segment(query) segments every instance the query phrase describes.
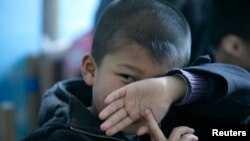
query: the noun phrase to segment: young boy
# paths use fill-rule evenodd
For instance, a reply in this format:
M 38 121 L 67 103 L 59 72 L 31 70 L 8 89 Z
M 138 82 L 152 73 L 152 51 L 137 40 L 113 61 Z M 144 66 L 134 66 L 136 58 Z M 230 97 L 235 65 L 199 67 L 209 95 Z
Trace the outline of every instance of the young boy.
M 137 140 L 136 133 L 141 124 L 146 125 L 144 120 L 131 125 L 127 128 L 123 130 L 123 133 L 119 133 L 111 137 L 107 136 L 100 128 L 101 122 L 98 118 L 99 112 L 105 107 L 104 100 L 110 93 L 119 88 L 135 81 L 164 75 L 171 69 L 175 67 L 184 67 L 188 62 L 190 54 L 190 33 L 188 25 L 183 16 L 172 6 L 160 1 L 152 0 L 125 0 L 113 2 L 105 12 L 101 18 L 94 37 L 92 53 L 84 56 L 82 63 L 82 73 L 84 80 L 74 80 L 61 82 L 47 92 L 44 96 L 41 108 L 39 120 L 41 127 L 33 134 L 25 140 L 132 140 Z M 185 132 L 178 135 L 194 133 L 188 128 L 184 128 Z M 177 76 L 176 82 L 183 84 Z M 189 140 L 193 139 L 197 140 L 193 135 Z M 180 97 L 183 95 L 176 95 L 175 98 Z
M 158 85 L 158 81 L 164 81 L 167 77 L 145 80 L 133 83 L 119 89 L 112 93 L 106 98 L 105 103 L 109 105 L 100 113 L 99 117 L 106 120 L 101 126 L 102 130 L 106 131 L 106 135 L 112 135 L 134 122 L 143 117 L 145 109 L 150 107 L 152 110 L 158 123 L 162 121 L 162 128 L 166 134 L 170 133 L 170 129 L 178 125 L 188 125 L 194 128 L 199 138 L 204 140 L 211 135 L 212 128 L 220 127 L 221 124 L 227 125 L 228 130 L 236 125 L 250 125 L 249 117 L 250 89 L 249 73 L 241 68 L 234 66 L 223 64 L 203 64 L 203 65 L 191 67 L 181 70 L 176 69 L 168 74 L 179 74 L 183 76 L 188 84 L 188 93 L 181 103 L 176 104 L 172 104 L 173 102 L 162 99 L 173 93 L 172 90 L 176 88 L 169 83 L 165 86 Z M 215 12 L 217 19 L 216 24 L 222 26 L 216 26 L 220 32 L 212 30 L 220 35 L 215 37 L 221 39 L 221 48 L 217 55 L 217 61 L 222 62 L 229 63 L 241 66 L 249 71 L 249 61 L 247 61 L 249 57 L 249 45 L 248 41 L 250 36 L 249 19 L 249 5 L 249 1 L 230 1 L 222 2 Z M 198 60 L 195 64 L 210 62 L 204 57 Z M 148 129 L 142 126 L 138 133 L 141 134 L 146 133 Z M 121 114 L 121 110 L 126 111 L 127 114 Z M 165 103 L 165 107 L 161 106 Z
M 190 54 L 190 31 L 187 22 L 179 12 L 169 4 L 159 0 L 125 0 L 121 1 L 116 1 L 110 5 L 101 18 L 94 37 L 92 53 L 84 56 L 82 63 L 82 72 L 84 80 L 74 80 L 61 82 L 56 85 L 45 94 L 42 104 L 39 119 L 41 127 L 25 140 L 131 140 L 139 140 L 139 137 L 133 135 L 145 133 L 145 126 L 151 128 L 148 124 L 148 117 L 144 114 L 144 118 L 134 116 L 132 123 L 129 119 L 124 121 L 130 124 L 120 132 L 112 136 L 109 135 L 114 134 L 112 130 L 106 134 L 100 128 L 102 121 L 98 119 L 98 115 L 107 105 L 103 102 L 109 94 L 118 89 L 129 84 L 145 82 L 151 82 L 147 86 L 153 90 L 157 88 L 163 88 L 158 92 L 171 90 L 171 93 L 162 96 L 158 95 L 153 96 L 153 93 L 147 99 L 152 97 L 156 99 L 157 103 L 151 103 L 154 105 L 159 105 L 160 110 L 166 111 L 172 103 L 176 102 L 186 96 L 179 104 L 185 104 L 195 101 L 196 92 L 193 91 L 186 95 L 187 87 L 182 74 L 172 71 L 172 76 L 164 77 L 164 79 L 155 77 L 166 75 L 171 69 L 185 66 L 188 62 Z M 220 80 L 225 87 L 227 82 L 221 75 L 212 75 L 209 80 L 194 74 L 191 75 L 202 81 L 215 81 Z M 162 119 L 165 113 L 156 116 L 154 108 L 149 107 L 152 111 L 155 119 L 158 123 Z M 118 113 L 126 116 L 128 111 L 119 109 Z M 199 99 L 206 94 L 199 90 Z M 139 112 L 145 113 L 146 108 Z M 208 102 L 204 106 L 211 106 Z M 217 90 L 215 86 L 211 91 Z M 199 84 L 205 87 L 206 84 Z M 102 129 L 108 128 L 105 125 Z M 172 131 L 174 126 L 170 126 Z M 141 138 L 143 141 L 148 139 Z M 157 95 L 157 91 L 153 92 Z M 221 94 L 225 94 L 224 90 Z M 112 118 L 116 120 L 120 118 Z M 191 134 L 193 132 L 186 132 Z

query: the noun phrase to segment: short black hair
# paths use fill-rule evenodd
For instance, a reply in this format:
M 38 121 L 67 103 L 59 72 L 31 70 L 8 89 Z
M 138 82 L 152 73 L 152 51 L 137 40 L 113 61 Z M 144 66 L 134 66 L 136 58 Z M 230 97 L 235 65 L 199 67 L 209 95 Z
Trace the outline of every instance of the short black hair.
M 223 37 L 224 37 L 231 34 L 235 35 L 242 39 L 244 41 L 250 43 L 250 1 L 248 0 L 214 0 L 214 9 L 212 15 L 211 24 L 209 28 L 209 44 L 215 48 L 217 48 L 219 44 Z
M 94 37 L 92 49 L 92 55 L 97 65 L 100 65 L 105 55 L 115 52 L 119 48 L 124 46 L 129 43 L 136 43 L 146 48 L 152 56 L 161 66 L 168 67 L 182 67 L 188 64 L 190 56 L 191 44 L 191 38 L 189 26 L 186 20 L 179 10 L 164 0 L 117 0 L 112 3 L 109 6 L 104 12 L 98 24 Z M 121 45 L 121 41 L 127 41 L 122 43 Z

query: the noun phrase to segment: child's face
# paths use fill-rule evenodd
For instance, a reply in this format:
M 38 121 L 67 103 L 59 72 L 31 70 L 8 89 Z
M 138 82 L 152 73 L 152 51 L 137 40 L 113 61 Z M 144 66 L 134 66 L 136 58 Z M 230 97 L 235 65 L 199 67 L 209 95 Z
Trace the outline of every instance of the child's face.
M 100 66 L 93 65 L 95 69 L 94 68 L 94 72 L 91 66 L 86 68 L 91 68 L 93 77 L 89 77 L 88 73 L 82 73 L 85 74 L 85 82 L 90 85 L 93 85 L 93 99 L 92 108 L 96 115 L 97 114 L 104 109 L 107 105 L 104 104 L 105 98 L 115 90 L 133 82 L 144 79 L 149 78 L 160 76 L 166 74 L 168 68 L 163 70 L 161 66 L 155 61 L 147 51 L 147 50 L 141 47 L 137 44 L 131 44 L 127 47 L 123 47 L 117 51 L 111 54 L 107 54 L 103 59 Z M 127 133 L 135 134 L 137 129 L 143 122 L 139 121 L 131 125 L 123 131 Z M 90 60 L 89 62 L 94 59 L 86 59 L 83 62 L 83 66 L 90 66 L 86 60 Z
M 96 109 L 98 113 L 106 107 L 104 103 L 105 98 L 115 90 L 128 84 L 132 82 L 148 78 L 156 77 L 162 75 L 166 73 L 168 69 L 163 70 L 160 66 L 150 55 L 147 51 L 136 44 L 133 44 L 128 47 L 125 47 L 111 54 L 105 56 L 102 63 L 99 68 L 95 71 L 93 85 L 93 99 L 92 108 Z M 136 129 L 138 125 L 143 122 L 137 124 L 133 124 L 125 130 L 125 132 L 129 131 L 129 133 L 135 134 Z

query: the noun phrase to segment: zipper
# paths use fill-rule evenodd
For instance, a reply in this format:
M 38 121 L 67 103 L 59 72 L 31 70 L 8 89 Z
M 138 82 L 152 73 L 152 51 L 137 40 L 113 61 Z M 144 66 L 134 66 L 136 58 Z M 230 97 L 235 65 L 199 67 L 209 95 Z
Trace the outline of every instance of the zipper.
M 79 133 L 89 135 L 95 137 L 107 139 L 110 139 L 118 141 L 126 141 L 124 140 L 112 137 L 105 136 L 92 133 L 84 131 L 80 129 L 75 128 L 71 126 L 70 125 L 70 129 L 74 131 L 79 132 Z

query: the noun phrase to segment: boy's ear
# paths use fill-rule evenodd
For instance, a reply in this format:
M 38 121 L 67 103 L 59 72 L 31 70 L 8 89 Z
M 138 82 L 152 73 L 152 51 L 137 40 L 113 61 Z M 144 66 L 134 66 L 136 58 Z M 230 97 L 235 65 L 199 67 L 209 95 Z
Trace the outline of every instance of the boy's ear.
M 243 52 L 243 48 L 244 44 L 243 42 L 238 36 L 234 35 L 229 35 L 225 36 L 222 40 L 220 45 L 220 49 L 225 53 L 230 56 L 235 57 L 237 58 L 241 56 Z
M 82 64 L 81 71 L 83 78 L 84 79 L 86 84 L 90 86 L 92 86 L 94 82 L 95 73 L 96 69 L 96 65 L 94 60 L 91 54 L 89 53 L 85 55 L 82 60 Z

